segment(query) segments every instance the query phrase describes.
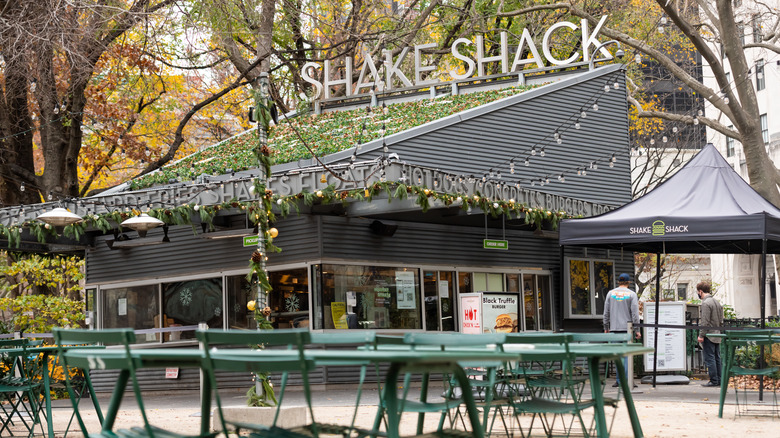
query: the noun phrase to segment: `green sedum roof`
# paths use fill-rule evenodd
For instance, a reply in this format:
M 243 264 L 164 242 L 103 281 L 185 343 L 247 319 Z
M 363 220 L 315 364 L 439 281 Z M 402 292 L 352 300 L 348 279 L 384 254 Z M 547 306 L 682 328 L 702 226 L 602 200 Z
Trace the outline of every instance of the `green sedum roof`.
M 278 125 L 270 129 L 268 145 L 272 152 L 273 165 L 311 158 L 312 154 L 306 145 L 318 156 L 333 154 L 382 137 L 382 129 L 384 124 L 385 136 L 397 133 L 534 88 L 530 86 L 516 86 L 497 90 L 491 90 L 453 96 L 443 96 L 433 100 L 426 99 L 389 105 L 385 112 L 380 108 L 338 111 L 321 114 L 309 114 L 289 119 L 281 119 Z M 252 151 L 257 145 L 257 130 L 250 130 L 167 166 L 158 171 L 132 180 L 129 184 L 131 190 L 146 188 L 156 184 L 168 184 L 172 179 L 189 180 L 203 174 L 218 175 L 228 173 L 228 169 L 236 172 L 258 167 Z

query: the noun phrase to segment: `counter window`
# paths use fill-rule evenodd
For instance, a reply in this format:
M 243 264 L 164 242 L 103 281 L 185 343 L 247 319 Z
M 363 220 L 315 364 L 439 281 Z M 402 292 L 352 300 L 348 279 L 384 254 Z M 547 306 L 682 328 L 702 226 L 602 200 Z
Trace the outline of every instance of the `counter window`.
M 195 325 L 204 322 L 208 324 L 209 328 L 223 328 L 223 316 L 222 281 L 221 277 L 208 279 L 192 280 L 162 284 L 163 300 L 163 315 L 162 324 L 155 327 L 169 327 Z M 194 332 L 190 331 L 165 333 L 165 340 L 176 340 L 185 338 L 189 339 L 194 338 Z
M 322 293 L 321 311 L 316 312 L 318 319 L 315 328 L 334 329 L 422 329 L 419 273 L 418 269 L 391 267 L 334 265 L 324 264 L 316 267 L 314 271 Z
M 572 259 L 567 259 L 567 274 L 566 291 L 567 295 L 566 304 L 566 316 L 572 318 L 593 318 L 603 315 L 605 298 L 607 294 L 614 286 L 614 262 L 606 260 Z
M 157 327 L 159 323 L 159 289 L 158 285 L 141 286 L 109 289 L 102 289 L 103 299 L 103 328 L 120 328 L 129 327 L 135 329 L 148 329 Z M 159 334 L 137 335 L 137 343 L 159 342 Z

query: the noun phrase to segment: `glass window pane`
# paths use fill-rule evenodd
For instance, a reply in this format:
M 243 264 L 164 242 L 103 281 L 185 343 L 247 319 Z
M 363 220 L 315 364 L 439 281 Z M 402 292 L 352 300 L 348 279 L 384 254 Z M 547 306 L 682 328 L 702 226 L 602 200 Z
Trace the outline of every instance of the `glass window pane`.
M 303 268 L 297 269 L 269 272 L 268 276 L 272 289 L 268 295 L 268 305 L 272 311 L 270 318 L 274 328 L 301 328 L 309 326 L 309 292 L 307 270 Z
M 595 296 L 596 312 L 597 315 L 603 315 L 605 298 L 607 294 L 614 284 L 614 268 L 612 262 L 594 261 L 595 280 L 595 288 L 594 292 Z
M 442 331 L 455 331 L 455 308 L 453 274 L 452 272 L 439 272 L 439 291 L 441 315 L 441 323 Z
M 506 274 L 506 284 L 507 282 L 506 291 L 509 292 L 520 292 L 520 276 L 517 274 Z
M 103 328 L 119 328 L 148 329 L 158 327 L 160 315 L 159 306 L 158 285 L 149 285 L 124 288 L 106 289 L 101 290 L 104 296 L 103 303 Z M 159 334 L 138 335 L 137 343 L 159 342 Z
M 459 288 L 459 293 L 471 293 L 474 291 L 472 278 L 471 273 L 463 272 L 458 272 Z
M 473 290 L 476 292 L 482 292 L 488 290 L 487 275 L 486 273 L 473 273 Z
M 569 276 L 571 296 L 570 306 L 572 315 L 591 315 L 590 285 L 590 263 L 586 260 L 570 260 L 569 267 Z
M 338 328 L 351 329 L 422 329 L 419 278 L 417 269 L 392 267 L 333 265 L 322 265 L 323 315 L 323 328 L 328 329 Z
M 209 328 L 223 328 L 222 278 L 205 279 L 168 283 L 162 283 L 164 318 L 162 327 L 189 325 L 196 325 L 202 322 L 208 323 Z M 194 339 L 194 332 L 182 332 L 180 335 L 182 339 Z M 169 340 L 167 333 L 164 340 Z M 173 341 L 176 335 L 170 337 Z
M 256 329 L 256 324 L 251 313 L 247 309 L 247 303 L 254 299 L 254 292 L 252 291 L 250 283 L 246 279 L 246 275 L 226 276 L 228 323 L 228 327 L 232 329 Z
M 537 316 L 536 314 L 538 306 L 537 301 L 537 292 L 535 275 L 523 275 L 523 308 L 525 323 L 525 330 L 538 330 L 537 323 Z
M 539 316 L 539 330 L 553 330 L 552 301 L 552 297 L 550 276 L 546 275 L 539 275 L 537 277 Z
M 491 273 L 487 274 L 487 278 L 488 282 L 487 287 L 489 288 L 486 290 L 493 292 L 504 292 L 504 281 L 503 274 L 499 273 Z
M 426 324 L 426 329 L 432 331 L 439 331 L 439 304 L 437 280 L 437 271 L 425 271 L 423 277 L 423 285 L 425 306 L 424 308 Z

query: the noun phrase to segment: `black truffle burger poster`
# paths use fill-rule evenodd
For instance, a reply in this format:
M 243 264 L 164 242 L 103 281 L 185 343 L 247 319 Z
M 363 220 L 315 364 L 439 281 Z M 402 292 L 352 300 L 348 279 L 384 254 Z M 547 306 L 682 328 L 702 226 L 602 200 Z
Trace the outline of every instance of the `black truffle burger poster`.
M 484 292 L 482 295 L 482 309 L 483 333 L 503 333 L 518 332 L 518 311 L 519 295 L 510 293 L 494 293 Z

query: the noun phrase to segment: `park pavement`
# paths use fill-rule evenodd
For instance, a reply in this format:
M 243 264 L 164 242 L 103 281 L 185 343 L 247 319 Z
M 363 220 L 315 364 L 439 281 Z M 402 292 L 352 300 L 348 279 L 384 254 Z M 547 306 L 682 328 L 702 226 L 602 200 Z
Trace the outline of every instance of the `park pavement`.
M 689 385 L 663 385 L 639 384 L 632 394 L 645 437 L 748 437 L 780 437 L 780 418 L 760 415 L 736 416 L 733 389 L 729 389 L 723 418 L 717 418 L 719 388 L 701 387 L 702 380 L 691 380 Z M 196 390 L 175 392 L 145 392 L 144 400 L 148 416 L 152 424 L 181 433 L 197 433 L 200 422 L 199 394 Z M 330 385 L 314 388 L 314 414 L 319 422 L 349 424 L 354 413 L 355 387 L 350 385 Z M 364 388 L 357 417 L 357 425 L 370 428 L 373 421 L 379 393 L 374 385 Z M 620 401 L 617 411 L 607 410 L 608 421 L 612 423 L 612 437 L 629 437 L 633 436 L 624 401 Z M 141 425 L 141 418 L 133 398 L 126 396 L 117 419 L 117 428 Z M 54 425 L 57 436 L 62 436 L 71 411 L 69 400 L 54 401 Z M 245 406 L 245 391 L 229 389 L 220 391 L 224 406 Z M 85 420 L 91 432 L 99 429 L 97 419 L 88 400 L 84 400 Z M 415 434 L 416 415 L 405 414 L 400 433 L 407 436 Z M 749 401 L 754 408 L 769 409 L 772 405 L 772 391 L 764 393 L 765 403 L 759 403 L 757 393 L 752 393 Z M 305 405 L 302 391 L 287 391 L 284 405 Z M 435 430 L 439 420 L 430 415 L 426 418 L 425 431 Z M 104 410 L 107 405 L 110 394 L 100 393 L 99 398 Z M 605 396 L 615 395 L 618 391 L 608 384 Z M 71 432 L 67 436 L 82 436 Z

